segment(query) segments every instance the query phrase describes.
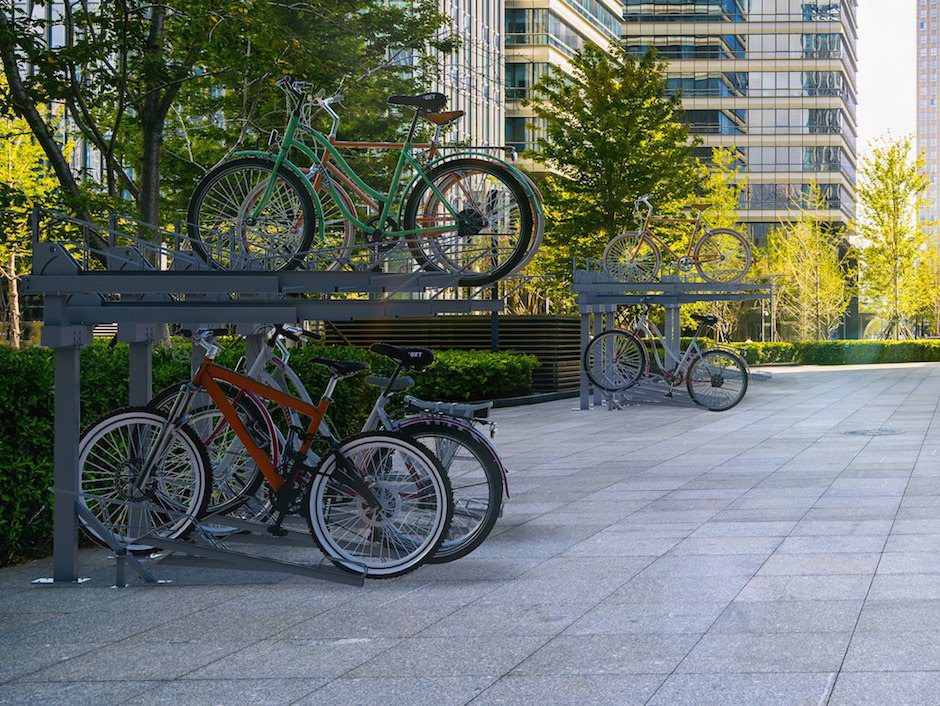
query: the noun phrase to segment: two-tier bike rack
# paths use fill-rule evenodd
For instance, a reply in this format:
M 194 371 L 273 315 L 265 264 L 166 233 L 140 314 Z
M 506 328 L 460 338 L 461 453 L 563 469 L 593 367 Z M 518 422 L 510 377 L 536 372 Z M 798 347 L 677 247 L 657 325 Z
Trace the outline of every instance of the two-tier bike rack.
M 401 265 L 408 258 L 404 248 L 387 244 L 354 246 L 360 258 L 363 250 L 377 262 L 392 262 L 405 271 L 389 272 L 379 264 L 364 272 L 336 266 L 337 249 L 308 252 L 300 269 L 277 271 L 225 271 L 211 267 L 193 252 L 191 239 L 177 231 L 167 231 L 121 216 L 112 216 L 106 226 L 36 209 L 32 215 L 32 274 L 25 280 L 24 293 L 43 296 L 42 344 L 54 350 L 54 546 L 52 583 L 78 582 L 78 540 L 80 519 L 96 525 L 102 537 L 110 534 L 81 501 L 79 469 L 80 410 L 80 349 L 91 342 L 95 325 L 117 324 L 117 340 L 129 344 L 129 405 L 146 405 L 152 397 L 152 350 L 155 343 L 167 338 L 167 325 L 181 325 L 194 331 L 198 327 L 232 325 L 245 337 L 249 357 L 263 344 L 265 325 L 367 318 L 424 316 L 448 313 L 499 312 L 503 304 L 490 287 L 469 288 L 459 286 L 461 275 Z M 363 584 L 363 576 L 336 569 L 326 558 L 313 565 L 231 550 L 229 544 L 246 543 L 314 547 L 308 533 L 295 529 L 282 539 L 270 536 L 262 524 L 227 516 L 217 521 L 240 530 L 223 540 L 200 527 L 185 541 L 146 536 L 146 543 L 163 550 L 158 556 L 142 560 L 116 542 L 111 543 L 116 559 L 116 585 L 123 585 L 126 565 L 146 582 L 158 582 L 153 570 L 157 563 L 295 574 L 355 585 Z
M 674 350 L 680 350 L 681 329 L 680 320 L 682 306 L 699 302 L 765 300 L 772 296 L 773 285 L 770 281 L 727 283 L 709 283 L 681 274 L 664 274 L 657 281 L 624 283 L 615 280 L 608 272 L 602 260 L 579 257 L 574 260 L 572 291 L 576 292 L 580 323 L 580 410 L 589 410 L 593 406 L 605 405 L 611 409 L 621 406 L 623 402 L 618 396 L 593 387 L 583 366 L 584 354 L 592 338 L 616 327 L 617 313 L 624 307 L 641 305 L 645 302 L 664 307 L 665 312 L 665 324 L 663 332 L 667 344 Z M 663 387 L 646 385 L 641 381 L 630 393 L 631 401 L 651 401 L 663 398 Z

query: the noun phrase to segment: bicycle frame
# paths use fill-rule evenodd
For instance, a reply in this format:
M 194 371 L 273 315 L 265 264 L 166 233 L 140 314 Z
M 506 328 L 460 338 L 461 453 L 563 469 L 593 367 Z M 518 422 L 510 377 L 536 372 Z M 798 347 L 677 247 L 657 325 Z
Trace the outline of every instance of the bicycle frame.
M 425 422 L 432 422 L 467 432 L 486 446 L 497 460 L 502 477 L 505 496 L 510 499 L 508 472 L 489 438 L 470 422 L 444 415 L 411 416 L 401 419 L 392 419 L 385 409 L 389 398 L 389 387 L 380 393 L 361 431 L 366 432 L 379 430 L 394 431 Z M 274 355 L 272 347 L 263 346 L 247 371 L 249 378 L 264 380 L 269 388 L 294 391 L 299 399 L 312 406 L 311 398 L 302 381 L 288 364 L 289 352 L 278 341 L 276 345 L 283 352 L 281 357 Z M 260 401 L 260 397 L 249 391 L 248 395 L 252 398 L 270 428 L 275 428 L 269 410 Z M 290 425 L 297 426 L 296 412 L 282 408 Z M 327 438 L 334 438 L 326 422 L 322 420 L 319 429 L 321 435 Z M 390 380 L 390 386 L 401 372 L 400 366 Z M 264 366 L 270 362 L 275 369 L 272 375 Z
M 692 359 L 701 354 L 701 349 L 697 343 L 698 331 L 684 352 L 680 350 L 673 350 L 667 341 L 664 335 L 657 325 L 650 320 L 648 312 L 644 312 L 637 323 L 636 330 L 641 332 L 653 341 L 652 350 L 656 365 L 662 371 L 671 373 L 688 369 Z M 659 349 L 657 343 L 662 346 L 664 355 L 660 357 Z M 667 369 L 666 362 L 673 364 Z
M 416 115 L 406 140 L 400 146 L 399 158 L 387 193 L 376 190 L 363 181 L 338 150 L 337 146 L 399 148 L 399 143 L 366 143 L 337 141 L 333 135 L 328 136 L 309 126 L 302 123 L 298 115 L 292 113 L 285 131 L 281 147 L 274 159 L 275 164 L 265 190 L 251 214 L 252 218 L 258 218 L 273 192 L 278 172 L 282 165 L 290 165 L 295 171 L 300 171 L 289 159 L 290 150 L 296 149 L 318 167 L 311 183 L 312 193 L 316 194 L 318 189 L 325 187 L 345 218 L 361 230 L 372 231 L 374 227 L 358 218 L 346 205 L 334 186 L 328 174 L 342 174 L 340 180 L 379 211 L 377 218 L 378 228 L 385 232 L 381 226 L 390 216 L 394 200 L 399 192 L 405 167 L 410 166 L 417 173 L 417 178 L 424 181 L 455 221 L 452 225 L 389 231 L 385 234 L 395 237 L 428 234 L 438 234 L 454 230 L 458 227 L 459 215 L 440 190 L 427 175 L 421 164 L 412 153 L 412 136 L 417 119 Z M 310 135 L 323 149 L 322 157 L 305 143 L 295 137 L 298 129 Z M 251 151 L 238 154 L 257 156 L 262 155 L 270 157 L 268 153 Z
M 679 259 L 683 257 L 692 257 L 695 243 L 698 237 L 703 231 L 703 222 L 701 217 L 691 219 L 687 218 L 674 218 L 656 217 L 649 213 L 645 218 L 639 231 L 639 235 L 645 235 L 655 242 L 657 246 L 663 249 L 674 259 Z M 650 228 L 650 223 L 671 224 L 684 224 L 693 226 L 688 242 L 688 246 L 684 255 L 679 255 L 660 237 Z M 639 251 L 640 243 L 639 238 L 634 255 Z
M 291 410 L 311 419 L 298 452 L 305 457 L 317 435 L 317 431 L 329 408 L 332 394 L 337 381 L 335 377 L 331 379 L 321 400 L 316 406 L 247 377 L 219 366 L 206 355 L 191 382 L 194 390 L 205 389 L 254 461 L 275 493 L 283 487 L 285 480 L 278 472 L 274 462 L 253 439 L 241 420 L 235 408 L 219 385 L 220 381 Z

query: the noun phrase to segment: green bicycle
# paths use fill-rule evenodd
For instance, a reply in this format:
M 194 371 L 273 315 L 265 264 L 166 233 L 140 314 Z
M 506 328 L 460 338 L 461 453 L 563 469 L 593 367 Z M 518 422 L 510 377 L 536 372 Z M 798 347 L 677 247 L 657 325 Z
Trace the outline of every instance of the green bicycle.
M 461 287 L 490 284 L 513 273 L 526 262 L 536 222 L 542 218 L 540 200 L 532 182 L 513 166 L 483 151 L 469 149 L 441 156 L 439 140 L 442 128 L 463 116 L 463 111 L 444 111 L 447 97 L 439 93 L 389 97 L 388 104 L 416 109 L 403 143 L 352 142 L 336 140 L 340 119 L 332 106 L 343 100 L 343 94 L 313 94 L 309 83 L 282 78 L 277 84 L 287 95 L 292 108 L 278 152 L 242 151 L 213 168 L 199 183 L 189 202 L 188 225 L 195 252 L 212 265 L 227 270 L 258 269 L 275 270 L 297 268 L 311 252 L 329 261 L 325 269 L 365 269 L 377 266 L 376 260 L 403 238 L 419 266 L 427 271 L 457 273 Z M 339 148 L 396 149 L 401 151 L 386 193 L 367 185 L 339 152 Z M 415 132 L 421 118 L 437 126 L 434 139 L 429 145 L 414 144 Z M 314 116 L 322 111 L 332 119 L 332 127 L 327 135 L 310 126 Z M 295 149 L 313 165 L 304 170 L 289 158 Z M 314 139 L 315 149 L 298 138 L 305 133 Z M 405 170 L 413 172 L 409 182 Z

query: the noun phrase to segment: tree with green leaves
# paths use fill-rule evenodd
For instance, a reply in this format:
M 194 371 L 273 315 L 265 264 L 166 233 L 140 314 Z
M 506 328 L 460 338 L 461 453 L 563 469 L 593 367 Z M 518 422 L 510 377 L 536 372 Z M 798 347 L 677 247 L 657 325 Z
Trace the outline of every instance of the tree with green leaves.
M 70 167 L 47 114 L 35 106 L 63 104 L 70 120 L 102 158 L 106 195 L 112 203 L 129 194 L 142 220 L 159 225 L 162 220 L 161 204 L 167 203 L 172 215 L 179 215 L 201 171 L 233 149 L 264 144 L 271 129 L 284 124 L 283 95 L 273 86 L 276 79 L 288 73 L 330 89 L 344 76 L 361 79 L 350 93 L 350 126 L 386 126 L 384 90 L 413 86 L 413 71 L 401 57 L 448 45 L 449 39 L 435 39 L 443 21 L 436 0 L 392 4 L 382 0 L 299 0 L 287 4 L 258 0 L 171 0 L 162 4 L 118 0 L 114 2 L 56 1 L 52 21 L 41 8 L 52 0 L 36 0 L 28 13 L 20 2 L 0 8 L 0 59 L 8 84 L 0 102 L 27 123 L 73 207 L 82 208 L 84 194 Z M 48 45 L 45 40 L 51 24 L 64 39 L 61 45 Z M 368 69 L 383 66 L 394 70 L 371 73 Z
M 638 58 L 622 43 L 614 42 L 609 52 L 589 43 L 571 59 L 571 76 L 557 70 L 543 77 L 534 88 L 531 106 L 537 118 L 544 122 L 544 131 L 537 139 L 538 150 L 532 156 L 550 168 L 543 185 L 547 223 L 545 243 L 536 267 L 563 289 L 570 280 L 573 256 L 600 257 L 608 240 L 636 226 L 633 211 L 634 199 L 648 193 L 659 211 L 671 210 L 701 190 L 703 175 L 692 155 L 696 142 L 689 135 L 679 97 L 666 95 L 665 65 L 652 51 Z
M 903 316 L 910 320 L 919 319 L 929 324 L 933 335 L 940 336 L 940 245 L 935 241 L 929 240 L 916 256 L 913 268 L 901 289 L 900 311 Z
M 735 147 L 713 148 L 711 164 L 702 164 L 704 199 L 711 207 L 702 215 L 707 229 L 729 229 L 741 231 L 739 210 L 741 196 L 747 185 L 747 177 L 741 172 L 742 162 L 740 154 Z M 736 330 L 745 311 L 752 305 L 747 302 L 721 301 L 699 303 L 689 308 L 690 312 L 700 313 L 717 317 L 718 323 L 715 328 L 715 335 L 718 341 L 729 341 Z
M 925 204 L 925 193 L 930 183 L 923 156 L 914 154 L 912 137 L 883 138 L 861 162 L 857 192 L 860 215 L 857 229 L 864 242 L 862 253 L 862 291 L 867 305 L 879 313 L 887 323 L 886 334 L 894 338 L 900 338 L 908 328 L 903 324 L 905 289 L 914 283 L 913 273 L 918 255 L 928 238 L 924 223 L 919 220 L 919 212 Z
M 800 203 L 796 204 L 799 210 L 794 219 L 773 231 L 770 236 L 768 246 L 769 267 L 782 276 L 779 286 L 779 306 L 784 316 L 795 324 L 796 333 L 798 340 L 826 340 L 836 331 L 855 293 L 855 275 L 852 265 L 852 254 L 843 233 L 835 231 L 820 213 L 828 209 L 827 198 L 814 183 Z
M 7 283 L 4 311 L 7 328 L 7 341 L 17 349 L 21 342 L 21 327 L 19 282 L 30 254 L 30 236 L 29 221 L 32 205 L 51 206 L 58 202 L 59 186 L 54 174 L 49 174 L 43 150 L 34 138 L 25 120 L 0 109 L 0 272 Z M 71 149 L 67 144 L 63 149 L 63 156 L 68 160 Z M 0 75 L 0 91 L 5 86 Z

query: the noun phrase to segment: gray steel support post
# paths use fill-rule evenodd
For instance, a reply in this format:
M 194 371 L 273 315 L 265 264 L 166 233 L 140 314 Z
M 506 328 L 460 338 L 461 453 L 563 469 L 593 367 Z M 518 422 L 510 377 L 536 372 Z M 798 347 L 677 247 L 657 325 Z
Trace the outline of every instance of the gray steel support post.
M 669 304 L 665 306 L 665 318 L 664 335 L 666 342 L 674 351 L 678 352 L 680 347 L 681 332 L 680 313 L 680 305 L 676 304 Z
M 262 350 L 265 343 L 265 333 L 252 333 L 245 336 L 245 364 L 247 369 Z
M 199 368 L 205 355 L 206 351 L 193 340 L 192 342 L 191 357 L 191 374 L 194 375 Z M 191 327 L 194 333 L 197 329 L 196 326 Z
M 80 488 L 78 453 L 80 430 L 80 345 L 55 347 L 54 356 L 54 483 L 53 578 L 55 582 L 78 582 L 77 554 L 78 550 L 78 522 L 75 506 L 76 498 Z
M 615 325 L 615 312 L 613 310 L 603 313 L 605 331 L 613 330 Z M 613 340 L 606 340 L 605 343 L 605 353 L 604 357 L 605 361 L 609 361 L 613 360 L 615 353 Z M 608 405 L 608 410 L 613 411 L 616 407 L 612 398 Z M 614 337 L 608 337 L 608 339 L 612 339 Z
M 145 406 L 152 398 L 152 350 L 153 342 L 148 340 L 130 342 L 129 347 L 129 404 L 133 406 Z
M 595 338 L 603 332 L 604 313 L 594 313 L 593 317 L 593 335 Z M 596 356 L 594 361 L 593 370 L 596 381 L 601 378 L 601 374 L 602 356 Z M 603 391 L 599 387 L 595 387 L 594 392 L 594 406 L 600 406 L 602 402 Z
M 590 404 L 589 383 L 587 374 L 583 364 L 583 356 L 590 339 L 590 315 L 582 311 L 580 314 L 580 351 L 582 360 L 579 363 L 580 374 L 579 377 L 580 399 L 580 410 L 590 410 Z

